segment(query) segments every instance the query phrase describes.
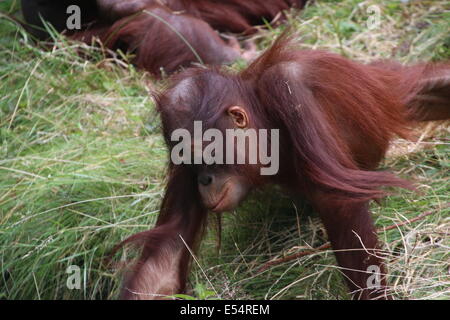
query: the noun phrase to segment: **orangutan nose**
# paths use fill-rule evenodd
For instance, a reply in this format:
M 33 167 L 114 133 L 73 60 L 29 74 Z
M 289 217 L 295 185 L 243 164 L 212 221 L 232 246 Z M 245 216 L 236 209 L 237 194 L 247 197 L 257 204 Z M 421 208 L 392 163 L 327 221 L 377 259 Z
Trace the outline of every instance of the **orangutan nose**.
M 209 186 L 213 181 L 213 177 L 211 175 L 205 174 L 200 174 L 198 178 L 198 182 L 202 185 L 205 186 Z

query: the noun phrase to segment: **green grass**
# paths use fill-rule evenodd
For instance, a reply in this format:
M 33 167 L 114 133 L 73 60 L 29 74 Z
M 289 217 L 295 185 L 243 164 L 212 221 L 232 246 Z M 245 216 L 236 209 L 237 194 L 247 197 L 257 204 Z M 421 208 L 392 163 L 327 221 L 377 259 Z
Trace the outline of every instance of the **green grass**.
M 19 26 L 0 15 L 0 299 L 116 299 L 120 286 L 120 274 L 102 263 L 114 245 L 133 233 L 147 229 L 154 223 L 163 193 L 167 155 L 148 88 L 160 88 L 165 80 L 157 81 L 128 65 L 106 57 L 100 50 L 60 39 L 53 48 L 37 47 Z M 224 223 L 221 253 L 217 254 L 215 229 L 211 227 L 199 254 L 200 267 L 196 264 L 189 282 L 194 291 L 189 294 L 198 298 L 271 299 L 348 299 L 345 287 L 331 251 L 322 251 L 259 273 L 256 269 L 269 260 L 310 247 L 317 247 L 328 240 L 317 216 L 298 199 L 289 199 L 275 188 L 257 192 L 233 214 L 227 214 Z M 399 223 L 431 210 L 433 214 L 420 221 L 379 234 L 385 245 L 393 293 L 397 299 L 450 299 L 450 275 L 449 270 L 450 234 L 449 127 L 442 125 L 419 131 L 424 134 L 420 144 L 397 140 L 385 164 L 401 176 L 416 181 L 420 186 L 421 194 L 400 191 L 372 208 L 378 228 Z M 406 5 L 398 1 L 365 1 L 360 8 L 358 0 L 316 1 L 298 15 L 291 14 L 290 19 L 305 48 L 320 48 L 334 51 L 360 61 L 370 61 L 379 58 L 394 58 L 404 62 L 450 59 L 449 12 L 448 0 L 412 1 Z M 65 270 L 71 265 L 80 266 L 83 276 L 82 289 L 70 291 L 65 284 L 69 276 Z M 380 28 L 369 31 L 366 26 L 367 8 L 371 4 L 378 4 L 382 11 Z M 264 32 L 258 42 L 260 48 L 266 47 L 283 30 L 281 26 Z M 0 13 L 16 14 L 18 1 L 5 1 L 0 4 Z

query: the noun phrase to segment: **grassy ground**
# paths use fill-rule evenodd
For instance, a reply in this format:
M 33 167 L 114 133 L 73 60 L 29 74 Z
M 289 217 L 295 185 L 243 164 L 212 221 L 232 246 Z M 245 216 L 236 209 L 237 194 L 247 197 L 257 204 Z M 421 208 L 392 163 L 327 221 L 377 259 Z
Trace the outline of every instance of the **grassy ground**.
M 148 88 L 160 88 L 164 80 L 157 82 L 131 66 L 105 57 L 100 50 L 61 40 L 54 46 L 46 49 L 36 47 L 22 29 L 2 15 L 17 13 L 17 1 L 0 2 L 0 190 L 0 299 L 105 299 L 117 297 L 121 281 L 118 273 L 102 265 L 102 259 L 117 242 L 134 233 L 149 228 L 155 221 L 164 186 L 166 154 Z M 225 217 L 220 256 L 215 250 L 216 234 L 211 227 L 190 280 L 195 298 L 276 299 L 344 299 L 348 297 L 331 251 L 322 251 L 272 268 L 262 273 L 257 272 L 258 267 L 269 260 L 326 243 L 326 236 L 318 218 L 302 203 L 285 197 L 275 189 L 257 192 L 236 212 Z M 425 212 L 433 213 L 420 221 L 379 233 L 386 249 L 393 294 L 397 299 L 450 299 L 450 245 L 449 172 L 450 132 L 447 125 L 420 127 L 417 142 L 396 141 L 385 164 L 401 176 L 415 181 L 420 185 L 421 194 L 402 191 L 372 208 L 378 228 L 404 222 Z M 450 8 L 446 0 L 424 1 L 315 1 L 299 15 L 292 15 L 291 19 L 305 48 L 325 48 L 364 62 L 379 58 L 395 58 L 403 62 L 450 59 Z M 65 270 L 71 265 L 80 266 L 82 274 L 81 290 L 69 290 L 66 285 L 69 274 Z M 381 9 L 380 25 L 372 30 L 367 29 L 368 7 L 375 4 Z M 267 46 L 282 29 L 275 28 L 264 32 L 258 41 L 261 48 Z

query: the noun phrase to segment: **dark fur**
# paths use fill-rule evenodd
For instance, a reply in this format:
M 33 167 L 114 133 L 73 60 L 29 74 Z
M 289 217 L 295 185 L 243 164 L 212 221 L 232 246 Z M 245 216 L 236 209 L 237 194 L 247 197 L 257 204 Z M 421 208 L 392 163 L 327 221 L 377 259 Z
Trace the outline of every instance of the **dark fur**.
M 94 27 L 82 33 L 74 34 L 73 38 L 89 42 L 94 37 L 98 37 L 109 49 L 120 49 L 124 52 L 129 52 L 135 55 L 133 62 L 138 66 L 156 75 L 160 74 L 162 69 L 169 74 L 175 71 L 180 67 L 190 66 L 193 62 L 210 65 L 218 65 L 235 61 L 240 57 L 239 51 L 221 39 L 218 35 L 206 22 L 185 14 L 175 14 L 166 7 L 154 5 L 132 17 L 126 17 L 117 21 L 110 27 Z
M 81 6 L 83 30 L 79 32 L 65 32 L 74 39 L 82 40 L 90 44 L 95 36 L 101 39 L 109 49 L 117 49 L 135 54 L 134 64 L 158 76 L 162 71 L 170 73 L 181 67 L 189 66 L 193 63 L 203 63 L 207 65 L 218 65 L 235 61 L 241 56 L 238 42 L 228 43 L 219 37 L 216 31 L 251 32 L 253 26 L 273 19 L 283 10 L 293 7 L 301 8 L 306 1 L 298 0 L 183 0 L 135 0 L 131 1 L 103 0 L 63 0 L 59 1 L 39 0 L 22 0 L 22 9 L 25 19 L 29 25 L 28 30 L 42 40 L 47 37 L 40 15 L 54 26 L 57 31 L 64 31 L 67 17 L 66 11 L 67 5 L 74 4 Z
M 387 172 L 375 170 L 385 154 L 390 141 L 396 136 L 408 137 L 412 125 L 417 121 L 450 118 L 450 65 L 424 64 L 406 67 L 392 62 L 380 62 L 369 65 L 360 64 L 331 53 L 321 51 L 297 50 L 287 37 L 282 37 L 263 55 L 241 73 L 236 75 L 213 70 L 191 69 L 172 78 L 172 86 L 158 97 L 158 109 L 161 114 L 164 135 L 170 149 L 170 134 L 177 128 L 191 128 L 193 120 L 202 120 L 206 127 L 224 128 L 219 124 L 227 107 L 238 104 L 245 106 L 252 120 L 252 128 L 280 128 L 280 174 L 267 178 L 248 176 L 254 188 L 267 184 L 279 184 L 292 194 L 300 194 L 307 198 L 321 217 L 350 291 L 359 299 L 388 298 L 385 278 L 378 289 L 368 289 L 366 285 L 369 274 L 365 272 L 368 266 L 375 265 L 385 272 L 382 260 L 376 253 L 379 245 L 368 207 L 370 200 L 378 199 L 386 194 L 384 187 L 412 187 L 409 183 Z M 155 298 L 151 294 L 173 294 L 183 292 L 189 267 L 190 255 L 179 235 L 184 239 L 188 247 L 195 251 L 204 229 L 207 212 L 199 196 L 195 169 L 188 165 L 170 166 L 168 185 L 156 228 L 131 237 L 125 243 L 138 241 L 143 246 L 142 255 L 124 287 L 124 298 L 138 299 Z M 241 175 L 251 175 L 251 166 L 241 171 Z M 175 88 L 184 81 L 184 89 L 181 93 Z M 177 274 L 176 280 L 165 278 L 168 274 Z

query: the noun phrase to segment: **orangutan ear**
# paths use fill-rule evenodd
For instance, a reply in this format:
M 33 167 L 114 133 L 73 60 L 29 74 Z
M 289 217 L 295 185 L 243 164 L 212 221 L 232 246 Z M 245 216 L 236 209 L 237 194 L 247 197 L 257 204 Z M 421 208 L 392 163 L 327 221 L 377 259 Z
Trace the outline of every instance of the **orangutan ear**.
M 249 124 L 249 118 L 247 113 L 243 107 L 237 106 L 231 106 L 227 111 L 228 115 L 230 116 L 234 123 L 238 128 L 247 128 Z

